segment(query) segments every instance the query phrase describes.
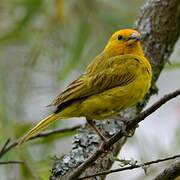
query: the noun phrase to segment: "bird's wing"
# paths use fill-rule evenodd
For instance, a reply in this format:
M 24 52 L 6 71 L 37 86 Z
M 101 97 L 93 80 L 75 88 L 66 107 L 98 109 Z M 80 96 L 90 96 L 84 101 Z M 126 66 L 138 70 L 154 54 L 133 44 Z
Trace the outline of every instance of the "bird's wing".
M 77 79 L 70 84 L 61 94 L 56 97 L 50 105 L 58 106 L 62 104 L 72 100 L 79 99 L 93 95 L 104 91 L 117 86 L 124 86 L 128 84 L 134 80 L 136 76 L 136 74 L 139 64 L 139 60 L 131 55 L 120 55 L 122 56 L 118 56 L 108 59 L 108 63 L 107 68 L 103 70 L 100 72 L 89 74 L 91 73 L 86 73 L 82 75 Z

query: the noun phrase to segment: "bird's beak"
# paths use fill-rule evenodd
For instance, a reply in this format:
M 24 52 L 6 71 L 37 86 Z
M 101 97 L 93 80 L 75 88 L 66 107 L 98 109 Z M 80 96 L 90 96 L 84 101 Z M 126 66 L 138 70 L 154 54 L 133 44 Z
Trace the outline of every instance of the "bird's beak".
M 130 44 L 134 42 L 140 41 L 140 35 L 136 33 L 132 33 L 129 37 L 127 41 L 128 41 L 128 44 Z

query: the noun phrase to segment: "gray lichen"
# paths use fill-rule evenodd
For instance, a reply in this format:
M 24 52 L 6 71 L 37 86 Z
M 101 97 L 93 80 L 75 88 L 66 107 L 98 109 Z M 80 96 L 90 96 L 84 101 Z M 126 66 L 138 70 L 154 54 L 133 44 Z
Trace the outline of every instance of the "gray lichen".
M 56 177 L 61 175 L 62 176 L 71 169 L 76 167 L 82 163 L 88 158 L 90 154 L 92 154 L 100 143 L 101 142 L 99 136 L 93 132 L 89 129 L 82 128 L 80 128 L 78 134 L 75 135 L 73 141 L 72 149 L 69 153 L 65 155 L 61 158 L 56 160 L 56 162 L 54 164 L 52 171 L 53 177 L 52 175 L 51 179 L 52 180 Z M 112 120 L 111 121 L 98 121 L 96 122 L 96 126 L 101 130 L 102 130 L 104 134 L 108 137 L 112 136 L 117 133 L 120 129 L 121 127 L 121 123 L 117 123 L 116 121 Z

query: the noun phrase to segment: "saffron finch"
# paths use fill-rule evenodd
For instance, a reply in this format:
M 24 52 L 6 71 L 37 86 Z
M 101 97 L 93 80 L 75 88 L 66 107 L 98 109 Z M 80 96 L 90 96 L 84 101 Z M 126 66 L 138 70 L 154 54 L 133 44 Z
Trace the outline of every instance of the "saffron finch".
M 92 119 L 102 120 L 116 114 L 120 111 L 134 105 L 143 99 L 149 88 L 151 83 L 152 73 L 151 65 L 144 55 L 140 41 L 140 33 L 132 29 L 124 29 L 116 32 L 111 36 L 103 51 L 92 60 L 92 61 L 87 67 L 84 73 L 66 87 L 66 89 L 55 98 L 49 106 L 56 106 L 56 111 L 41 121 L 22 138 L 19 143 L 20 145 L 39 132 L 51 123 L 59 119 L 75 117 L 85 117 L 97 133 L 101 136 L 101 134 L 93 123 Z

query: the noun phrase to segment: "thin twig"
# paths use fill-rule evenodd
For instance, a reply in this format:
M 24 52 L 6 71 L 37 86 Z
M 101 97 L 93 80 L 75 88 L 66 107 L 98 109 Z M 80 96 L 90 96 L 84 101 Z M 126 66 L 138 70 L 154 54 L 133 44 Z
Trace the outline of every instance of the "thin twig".
M 70 180 L 77 179 L 75 178 L 79 177 L 84 170 L 95 161 L 105 152 L 104 150 L 109 148 L 120 139 L 124 136 L 126 136 L 127 132 L 136 128 L 138 123 L 145 119 L 148 116 L 154 112 L 164 104 L 170 100 L 180 95 L 180 89 L 166 95 L 146 110 L 141 113 L 136 117 L 133 119 L 126 122 L 128 123 L 124 124 L 124 130 L 121 130 L 107 141 L 106 144 L 102 144 L 89 158 L 75 169 L 70 176 L 69 179 Z
M 76 126 L 69 128 L 60 129 L 48 131 L 47 132 L 43 132 L 34 136 L 29 139 L 29 140 L 33 140 L 34 139 L 47 137 L 52 135 L 57 134 L 71 132 L 75 130 L 80 128 L 80 125 L 76 125 Z M 10 140 L 9 138 L 4 145 L 0 152 L 0 158 L 9 151 L 13 148 L 17 146 L 19 142 L 20 141 L 11 142 L 13 143 L 9 144 Z
M 137 124 L 141 121 L 145 119 L 146 117 L 150 115 L 158 109 L 167 102 L 172 99 L 180 95 L 180 89 L 178 89 L 173 92 L 165 95 L 160 99 L 156 102 L 150 107 L 142 112 L 136 117 L 132 120 L 129 121 L 129 125 L 131 129 L 131 126 L 133 126 Z
M 24 164 L 24 162 L 22 161 L 0 161 L 0 165 L 14 164 Z
M 10 138 L 8 138 L 4 144 L 0 152 L 0 154 L 5 150 L 10 141 Z
M 111 170 L 104 171 L 90 175 L 78 178 L 76 179 L 79 180 L 85 179 L 97 176 L 110 174 L 113 173 L 127 170 L 131 170 L 133 169 L 142 167 L 147 166 L 158 163 L 174 159 L 180 158 L 180 154 L 179 154 L 177 155 L 176 155 L 165 158 L 155 160 L 146 162 L 138 165 L 139 164 L 136 164 L 124 167 Z
M 18 141 L 14 141 L 16 142 L 12 142 L 11 144 L 8 144 L 10 145 L 6 147 L 0 154 L 0 158 L 2 158 L 2 156 L 8 152 L 10 150 L 15 147 L 16 147 L 16 146 L 18 143 Z

